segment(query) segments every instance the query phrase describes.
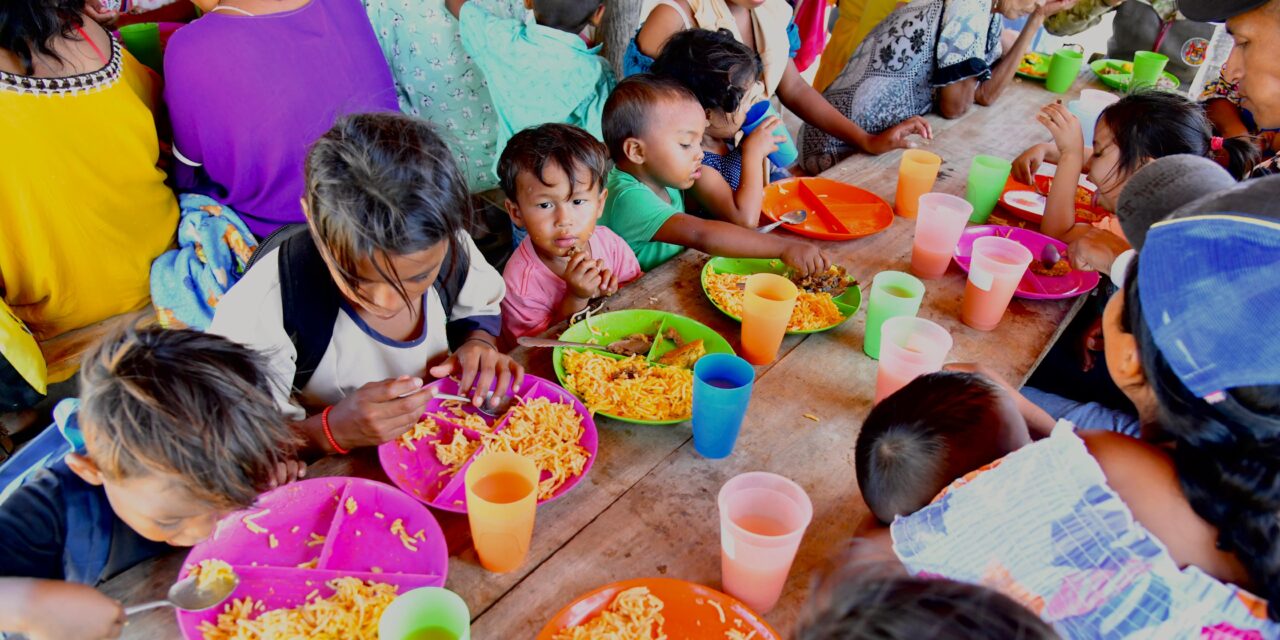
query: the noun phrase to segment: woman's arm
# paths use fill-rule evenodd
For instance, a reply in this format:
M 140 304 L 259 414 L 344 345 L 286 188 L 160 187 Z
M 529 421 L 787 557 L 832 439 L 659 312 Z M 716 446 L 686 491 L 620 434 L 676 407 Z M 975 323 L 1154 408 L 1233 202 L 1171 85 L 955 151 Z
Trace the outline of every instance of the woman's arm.
M 656 58 L 660 53 L 667 40 L 674 34 L 684 28 L 684 18 L 672 7 L 661 3 L 652 10 L 636 36 L 636 45 L 640 52 L 651 58 Z M 674 0 L 688 11 L 687 5 L 681 0 Z
M 1215 98 L 1207 101 L 1204 104 L 1206 114 L 1220 137 L 1227 138 L 1239 137 L 1251 135 L 1241 117 L 1240 108 L 1230 101 L 1224 98 Z
M 937 108 L 939 114 L 944 118 L 953 119 L 963 116 L 975 102 L 983 106 L 989 106 L 995 103 L 1010 83 L 1024 55 L 1036 33 L 1045 21 L 1046 7 L 1039 7 L 1032 13 L 1011 49 L 1004 52 L 991 71 L 991 77 L 981 83 L 975 78 L 970 78 L 947 85 L 940 90 Z

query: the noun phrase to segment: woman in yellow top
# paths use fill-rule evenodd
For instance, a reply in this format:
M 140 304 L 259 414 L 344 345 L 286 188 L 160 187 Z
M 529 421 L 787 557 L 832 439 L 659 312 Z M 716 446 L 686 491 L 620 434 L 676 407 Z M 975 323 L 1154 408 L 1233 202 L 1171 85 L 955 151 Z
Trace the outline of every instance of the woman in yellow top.
M 152 110 L 158 90 L 153 74 L 123 49 L 113 37 L 82 13 L 85 0 L 27 0 L 0 4 L 0 118 L 0 136 L 5 150 L 0 155 L 0 297 L 39 341 L 145 306 L 149 299 L 149 269 L 153 260 L 172 245 L 178 219 L 177 202 L 158 166 L 159 142 Z
M 896 8 L 897 4 L 907 0 L 837 0 L 838 19 L 832 29 L 830 38 L 822 54 L 818 70 L 813 82 L 814 89 L 821 93 L 837 79 L 845 64 L 868 33 Z

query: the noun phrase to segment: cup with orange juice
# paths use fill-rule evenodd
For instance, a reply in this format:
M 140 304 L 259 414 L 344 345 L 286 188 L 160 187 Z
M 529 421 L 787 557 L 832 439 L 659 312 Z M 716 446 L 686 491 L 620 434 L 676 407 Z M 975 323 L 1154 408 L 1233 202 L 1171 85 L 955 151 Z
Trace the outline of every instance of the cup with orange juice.
M 487 452 L 477 457 L 467 470 L 464 479 L 469 522 L 473 541 L 482 566 L 491 571 L 501 573 L 515 570 L 523 562 L 530 546 L 535 517 L 539 472 L 533 461 L 526 457 L 510 452 Z
M 767 613 L 777 603 L 804 533 L 812 518 L 813 511 L 811 501 L 801 487 L 787 478 L 767 472 L 748 472 L 734 477 L 724 484 L 718 495 L 721 537 L 722 580 L 725 591 L 742 601 L 758 613 Z
M 949 265 L 956 246 L 973 211 L 973 206 L 963 198 L 943 193 L 930 193 L 920 196 L 912 253 L 911 272 L 922 279 L 934 279 L 944 275 Z
M 916 218 L 921 196 L 933 189 L 942 160 L 940 156 L 927 151 L 916 149 L 909 149 L 904 152 L 901 160 L 895 202 L 895 212 L 900 216 L 907 218 Z
M 961 310 L 961 319 L 967 326 L 984 331 L 993 330 L 1000 322 L 1021 280 L 1033 259 L 1031 251 L 1021 244 L 1008 238 L 989 236 L 976 239 L 973 243 L 972 257 Z
M 755 365 L 769 364 L 774 360 L 789 323 L 799 291 L 792 281 L 780 275 L 769 273 L 755 273 L 746 279 L 743 300 L 741 331 L 743 354 L 746 360 Z
M 916 317 L 895 317 L 886 321 L 882 328 L 882 341 L 877 373 L 875 402 L 878 403 L 919 376 L 941 370 L 953 342 L 952 336 L 946 329 L 929 320 Z

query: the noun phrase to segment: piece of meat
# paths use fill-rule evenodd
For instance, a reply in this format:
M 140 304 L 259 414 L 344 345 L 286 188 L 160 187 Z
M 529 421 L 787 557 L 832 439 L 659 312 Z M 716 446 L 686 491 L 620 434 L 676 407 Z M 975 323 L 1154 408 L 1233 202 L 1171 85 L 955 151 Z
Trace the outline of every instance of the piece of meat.
M 659 364 L 689 369 L 693 368 L 695 364 L 706 352 L 703 341 L 699 339 L 691 341 L 668 352 L 658 359 Z

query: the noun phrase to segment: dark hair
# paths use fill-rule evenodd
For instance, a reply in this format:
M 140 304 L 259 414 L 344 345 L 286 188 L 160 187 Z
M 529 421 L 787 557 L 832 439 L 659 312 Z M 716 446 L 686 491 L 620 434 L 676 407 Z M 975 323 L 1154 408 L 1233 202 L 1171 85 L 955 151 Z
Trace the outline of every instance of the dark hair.
M 0 3 L 0 49 L 9 51 L 17 57 L 26 75 L 34 74 L 34 55 L 45 55 L 61 62 L 62 58 L 54 52 L 49 43 L 56 37 L 72 38 L 76 28 L 84 25 L 81 13 L 85 4 L 83 0 L 14 0 Z
M 427 250 L 441 242 L 448 242 L 450 263 L 441 267 L 441 275 L 457 265 L 463 249 L 459 239 L 473 212 L 467 187 L 447 146 L 424 120 L 394 113 L 345 115 L 311 147 L 305 163 L 306 198 L 311 229 L 320 250 L 327 253 L 350 289 L 358 291 L 355 274 L 359 260 L 368 259 L 383 280 L 395 288 L 407 305 L 412 307 L 393 265 L 379 259 L 378 254 L 401 255 Z
M 1245 567 L 1261 596 L 1267 600 L 1270 620 L 1280 622 L 1280 385 L 1229 388 L 1222 400 L 1212 404 L 1194 395 L 1179 379 L 1159 349 L 1143 315 L 1138 282 L 1138 257 L 1131 263 L 1125 283 L 1122 327 L 1134 335 L 1147 379 L 1159 407 L 1161 428 L 1177 441 L 1173 456 L 1183 492 L 1196 513 L 1218 529 L 1218 548 L 1235 554 Z
M 90 459 L 110 478 L 120 479 L 158 471 L 173 473 L 185 479 L 187 489 L 196 497 L 223 508 L 249 507 L 271 478 L 276 465 L 291 458 L 300 442 L 276 404 L 269 366 L 261 354 L 218 335 L 190 330 L 138 329 L 128 326 L 112 332 L 85 356 L 80 373 L 81 405 L 79 414 Z
M 604 4 L 603 0 L 533 0 L 533 9 L 537 23 L 544 26 L 575 34 L 579 33 L 587 26 L 596 10 Z
M 1146 90 L 1127 95 L 1105 109 L 1099 118 L 1112 132 L 1120 157 L 1115 176 L 1124 179 L 1132 175 L 1144 161 L 1179 154 L 1213 157 L 1212 142 L 1212 128 L 1201 106 L 1180 94 L 1157 90 Z M 1243 138 L 1224 140 L 1223 148 L 1231 159 L 1228 169 L 1238 180 L 1247 175 L 1260 156 L 1255 145 Z
M 999 414 L 1000 388 L 979 374 L 945 371 L 920 376 L 876 405 L 866 419 L 858 435 L 855 452 L 855 469 L 859 488 L 869 508 L 880 521 L 888 523 L 897 515 L 909 515 L 924 507 L 955 479 L 1003 455 L 998 446 L 1002 418 Z
M 761 75 L 763 67 L 758 53 L 739 42 L 726 28 L 715 31 L 700 29 L 691 29 L 674 33 L 666 43 L 651 67 L 651 73 L 674 78 L 693 92 L 704 109 L 717 110 L 731 115 L 738 110 L 750 84 Z
M 1059 637 L 1051 627 L 1034 613 L 1008 597 L 990 588 L 939 578 L 912 577 L 885 563 L 859 562 L 845 565 L 828 575 L 818 586 L 806 604 L 793 637 L 797 640 L 1024 640 L 1051 640 Z
M 654 107 L 666 101 L 687 101 L 698 103 L 697 98 L 688 88 L 671 78 L 646 73 L 633 75 L 620 82 L 608 98 L 604 107 L 602 119 L 603 136 L 611 157 L 616 162 L 625 157 L 623 147 L 627 139 L 645 134 Z
M 604 145 L 583 129 L 565 124 L 551 123 L 528 128 L 516 133 L 507 143 L 498 161 L 498 173 L 501 187 L 507 198 L 514 202 L 517 200 L 517 178 L 520 173 L 529 173 L 544 184 L 549 186 L 544 177 L 547 164 L 557 166 L 569 176 L 571 184 L 569 190 L 573 192 L 573 184 L 582 182 L 599 190 L 604 188 L 609 165 L 609 157 Z M 585 170 L 586 176 L 580 175 Z

